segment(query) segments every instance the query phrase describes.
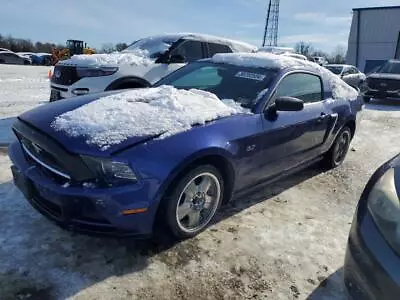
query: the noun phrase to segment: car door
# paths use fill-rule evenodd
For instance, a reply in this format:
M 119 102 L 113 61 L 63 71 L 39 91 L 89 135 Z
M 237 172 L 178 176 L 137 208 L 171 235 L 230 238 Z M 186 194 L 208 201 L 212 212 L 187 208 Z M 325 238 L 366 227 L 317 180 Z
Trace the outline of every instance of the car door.
M 330 116 L 329 108 L 325 105 L 323 89 L 323 83 L 319 75 L 305 72 L 295 72 L 287 75 L 279 82 L 275 90 L 265 106 L 265 112 L 263 118 L 264 135 L 263 138 L 263 177 L 270 177 L 281 173 L 318 156 L 326 139 L 329 127 L 330 120 Z M 304 108 L 302 111 L 292 112 L 280 111 L 271 116 L 268 112 L 273 105 L 276 99 L 285 96 L 294 97 L 304 101 Z
M 11 54 L 12 53 L 3 53 L 3 59 L 5 64 L 13 64 L 13 58 Z

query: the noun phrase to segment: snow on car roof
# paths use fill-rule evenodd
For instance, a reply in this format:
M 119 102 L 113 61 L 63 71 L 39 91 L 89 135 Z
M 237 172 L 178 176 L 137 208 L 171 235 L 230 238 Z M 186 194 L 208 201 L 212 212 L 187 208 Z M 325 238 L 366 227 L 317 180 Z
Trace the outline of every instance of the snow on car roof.
M 236 40 L 230 39 L 224 37 L 220 37 L 206 34 L 188 33 L 184 33 L 181 38 L 190 38 L 190 37 L 207 42 L 212 42 L 230 45 L 235 51 L 246 52 L 256 51 L 257 47 L 251 44 L 244 42 Z
M 304 67 L 313 69 L 318 73 L 328 80 L 331 86 L 333 98 L 338 99 L 356 99 L 358 96 L 358 92 L 334 74 L 327 69 L 313 62 L 299 59 L 288 56 L 272 54 L 273 53 L 260 52 L 255 53 L 221 53 L 214 55 L 211 59 L 212 62 L 217 63 L 222 63 L 248 67 L 254 67 L 276 69 L 283 69 L 291 67 Z
M 176 41 L 180 39 L 194 39 L 207 42 L 212 42 L 224 44 L 231 46 L 235 51 L 245 52 L 256 51 L 257 47 L 251 44 L 244 42 L 223 37 L 216 36 L 207 34 L 198 33 L 184 32 L 179 33 L 169 33 L 153 36 L 148 38 L 165 38 L 169 40 L 174 40 Z
M 194 89 L 190 90 L 180 90 L 170 86 L 161 86 L 155 88 L 130 90 L 100 98 L 76 109 L 62 114 L 54 119 L 51 125 L 56 131 L 64 131 L 69 136 L 74 137 L 83 136 L 87 139 L 87 143 L 96 145 L 103 150 L 108 149 L 111 145 L 118 144 L 131 137 L 138 136 L 158 135 L 162 138 L 190 129 L 194 124 L 200 124 L 234 114 L 248 112 L 231 100 L 222 101 L 215 95 L 211 93 Z

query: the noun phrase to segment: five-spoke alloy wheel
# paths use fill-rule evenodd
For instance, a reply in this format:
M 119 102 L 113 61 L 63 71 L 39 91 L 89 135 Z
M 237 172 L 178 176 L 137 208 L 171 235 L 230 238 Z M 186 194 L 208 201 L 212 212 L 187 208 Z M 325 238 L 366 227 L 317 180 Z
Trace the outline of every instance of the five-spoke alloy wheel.
M 166 220 L 171 230 L 176 237 L 181 238 L 185 238 L 193 236 L 200 232 L 210 223 L 222 201 L 224 186 L 223 179 L 219 171 L 214 166 L 208 165 L 195 167 L 181 178 L 176 186 L 172 188 L 172 191 L 165 201 L 167 201 Z

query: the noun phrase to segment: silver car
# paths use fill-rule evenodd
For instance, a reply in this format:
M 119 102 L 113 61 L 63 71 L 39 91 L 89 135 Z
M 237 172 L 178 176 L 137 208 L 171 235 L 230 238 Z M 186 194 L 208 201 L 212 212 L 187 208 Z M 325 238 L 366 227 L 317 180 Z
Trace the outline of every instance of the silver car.
M 324 66 L 326 68 L 335 74 L 342 78 L 343 82 L 344 81 L 351 86 L 355 88 L 361 89 L 366 79 L 366 75 L 358 70 L 356 67 L 350 65 L 340 64 L 329 64 Z
M 31 62 L 29 58 L 19 56 L 13 52 L 9 51 L 0 51 L 0 64 L 11 64 L 26 65 L 31 64 Z

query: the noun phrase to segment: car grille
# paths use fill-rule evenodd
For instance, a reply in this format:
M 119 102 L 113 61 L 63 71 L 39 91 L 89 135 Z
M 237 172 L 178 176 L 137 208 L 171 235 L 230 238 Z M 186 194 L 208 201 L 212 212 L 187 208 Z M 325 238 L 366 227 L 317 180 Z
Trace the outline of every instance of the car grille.
M 368 87 L 372 89 L 386 91 L 392 91 L 399 90 L 400 88 L 400 81 L 398 80 L 393 79 L 373 78 L 369 78 L 367 82 L 368 82 Z
M 27 155 L 32 160 L 36 163 L 47 172 L 58 175 L 64 179 L 71 179 L 67 173 L 63 168 L 57 161 L 53 156 L 53 155 L 42 148 L 38 145 L 34 143 L 23 137 L 20 140 L 23 148 Z
M 77 71 L 75 66 L 69 66 L 57 65 L 59 66 L 55 66 L 55 67 L 52 78 L 51 77 L 51 82 L 57 84 L 69 86 L 81 79 L 78 75 Z

